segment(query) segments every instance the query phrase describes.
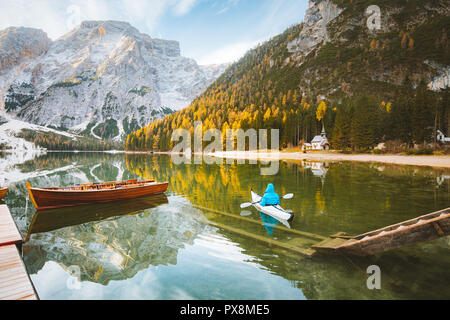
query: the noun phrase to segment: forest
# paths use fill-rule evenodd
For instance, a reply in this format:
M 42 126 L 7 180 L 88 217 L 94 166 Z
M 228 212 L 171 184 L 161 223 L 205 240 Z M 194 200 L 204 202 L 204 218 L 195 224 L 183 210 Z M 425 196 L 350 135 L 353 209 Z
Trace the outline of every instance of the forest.
M 111 141 L 101 140 L 91 137 L 79 136 L 75 139 L 65 136 L 59 135 L 49 132 L 39 132 L 23 129 L 18 136 L 42 148 L 53 151 L 73 151 L 77 150 L 82 151 L 98 151 L 119 150 L 123 150 L 123 143 Z
M 280 148 L 296 147 L 311 140 L 315 135 L 320 134 L 323 124 L 333 149 L 347 151 L 365 152 L 373 149 L 381 142 L 410 149 L 417 145 L 436 142 L 436 130 L 447 131 L 450 124 L 449 95 L 448 89 L 440 93 L 431 92 L 423 81 L 414 89 L 406 84 L 397 89 L 397 99 L 390 101 L 381 101 L 371 95 L 362 95 L 358 97 L 347 97 L 338 102 L 325 100 L 319 101 L 304 96 L 302 92 L 289 90 L 285 93 L 274 97 L 270 90 L 266 91 L 272 103 L 259 105 L 250 102 L 258 102 L 248 96 L 238 94 L 230 96 L 218 90 L 215 95 L 202 98 L 195 101 L 192 107 L 153 123 L 127 136 L 126 149 L 134 151 L 168 151 L 174 146 L 170 136 L 174 129 L 183 128 L 189 130 L 193 136 L 194 121 L 202 121 L 204 130 L 219 128 L 225 136 L 226 129 L 280 129 Z M 247 106 L 242 108 L 229 104 L 237 99 Z
M 168 151 L 172 149 L 171 135 L 174 130 L 181 128 L 190 130 L 192 137 L 194 121 L 202 121 L 203 130 L 220 129 L 224 133 L 229 129 L 280 129 L 280 148 L 296 147 L 318 135 L 324 126 L 332 148 L 346 152 L 371 152 L 380 143 L 385 143 L 389 152 L 412 152 L 416 149 L 440 148 L 435 138 L 437 129 L 450 136 L 449 89 L 430 90 L 429 84 L 434 72 L 426 62 L 430 58 L 442 65 L 448 65 L 450 56 L 447 32 L 450 26 L 448 18 L 431 12 L 428 21 L 410 14 L 407 20 L 405 14 L 415 5 L 425 6 L 425 3 L 397 3 L 398 8 L 392 8 L 392 17 L 398 25 L 393 31 L 369 34 L 361 27 L 364 23 L 363 11 L 348 6 L 340 18 L 328 26 L 331 41 L 314 49 L 306 57 L 294 58 L 286 46 L 300 35 L 303 24 L 292 26 L 279 35 L 251 50 L 237 62 L 231 65 L 212 85 L 187 108 L 148 125 L 128 135 L 125 148 L 130 151 Z

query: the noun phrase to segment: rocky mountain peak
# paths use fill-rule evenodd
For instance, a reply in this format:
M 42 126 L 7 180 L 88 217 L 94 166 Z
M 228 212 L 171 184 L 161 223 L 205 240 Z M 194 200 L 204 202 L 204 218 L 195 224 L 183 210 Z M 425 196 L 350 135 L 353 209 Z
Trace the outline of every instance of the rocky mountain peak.
M 70 32 L 53 42 L 40 40 L 44 45 L 35 45 L 39 49 L 29 62 L 0 77 L 0 110 L 4 110 L 10 117 L 34 124 L 57 129 L 73 131 L 105 139 L 123 139 L 126 134 L 189 104 L 211 84 L 225 69 L 227 65 L 201 67 L 192 59 L 181 57 L 180 42 L 153 38 L 141 32 L 126 22 L 116 21 L 85 21 Z M 19 35 L 11 40 L 11 46 L 21 47 L 28 40 L 29 35 Z M 12 52 L 5 51 L 5 59 L 16 59 Z
M 46 33 L 41 30 L 37 29 L 21 27 L 11 27 L 0 31 L 0 72 L 5 69 L 8 69 L 15 65 L 20 64 L 24 59 L 36 57 L 41 55 L 49 49 L 51 42 Z
M 106 30 L 111 31 L 121 31 L 132 30 L 137 33 L 139 33 L 139 31 L 130 24 L 130 23 L 122 21 L 116 21 L 111 20 L 107 21 L 84 21 L 80 24 L 79 28 L 82 29 L 94 29 L 102 27 Z
M 310 1 L 309 2 L 309 7 L 306 12 L 302 30 L 297 38 L 290 42 L 287 46 L 289 52 L 302 56 L 309 54 L 318 44 L 329 42 L 329 37 L 327 31 L 327 24 L 340 15 L 343 10 L 330 0 Z
M 143 41 L 145 40 L 150 41 L 151 37 L 148 35 L 140 33 L 138 29 L 134 28 L 132 25 L 127 22 L 119 21 L 84 21 L 78 26 L 73 30 L 67 34 L 61 37 L 60 39 L 65 40 L 69 39 L 88 40 L 100 40 L 106 37 L 117 36 L 121 36 L 131 38 L 138 41 Z

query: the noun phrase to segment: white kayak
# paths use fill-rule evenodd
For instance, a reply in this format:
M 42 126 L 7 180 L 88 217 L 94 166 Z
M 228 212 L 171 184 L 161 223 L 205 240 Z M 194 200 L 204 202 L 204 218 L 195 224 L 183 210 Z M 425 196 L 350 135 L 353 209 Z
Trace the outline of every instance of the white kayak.
M 254 192 L 252 191 L 251 190 L 252 204 L 258 211 L 268 215 L 278 220 L 284 224 L 289 226 L 290 225 L 286 222 L 293 218 L 294 214 L 285 210 L 279 205 L 262 206 L 258 203 L 260 203 L 262 199 L 263 198 Z

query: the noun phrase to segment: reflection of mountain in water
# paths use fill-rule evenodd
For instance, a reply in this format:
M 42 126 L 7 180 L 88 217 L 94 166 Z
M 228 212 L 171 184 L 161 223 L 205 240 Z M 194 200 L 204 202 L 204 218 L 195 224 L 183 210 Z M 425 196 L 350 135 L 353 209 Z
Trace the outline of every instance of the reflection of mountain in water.
M 165 194 L 160 194 L 146 197 L 122 201 L 87 205 L 76 207 L 70 207 L 36 212 L 28 229 L 27 236 L 25 241 L 27 242 L 33 234 L 48 232 L 72 226 L 76 226 L 90 222 L 105 220 L 109 218 L 130 215 L 138 214 L 145 210 L 155 208 L 161 205 L 168 204 L 168 199 Z
M 205 229 L 205 225 L 186 212 L 187 201 L 172 197 L 170 206 L 164 205 L 154 209 L 144 211 L 137 215 L 120 217 L 109 221 L 95 222 L 61 229 L 51 232 L 33 235 L 29 243 L 24 246 L 24 256 L 28 271 L 32 274 L 37 273 L 47 261 L 55 261 L 66 269 L 72 266 L 79 266 L 81 270 L 81 281 L 88 281 L 95 282 L 105 285 L 112 280 L 121 280 L 131 278 L 140 271 L 146 269 L 150 266 L 176 264 L 179 249 L 184 248 L 185 244 L 192 244 L 194 239 Z
M 186 244 L 190 244 L 206 226 L 187 214 L 181 209 L 190 204 L 185 200 L 172 197 L 170 206 L 164 205 L 151 209 L 154 205 L 145 203 L 146 199 L 140 199 L 128 205 L 124 202 L 100 205 L 96 214 L 96 207 L 80 207 L 81 213 L 78 217 L 75 212 L 65 214 L 64 219 L 41 216 L 36 222 L 34 232 L 45 232 L 32 235 L 30 241 L 24 245 L 24 257 L 28 271 L 32 274 L 37 273 L 47 261 L 55 261 L 66 269 L 73 265 L 81 267 L 81 280 L 106 284 L 110 281 L 130 278 L 150 265 L 161 265 L 176 264 L 178 251 Z M 10 190 L 7 201 L 9 207 L 21 232 L 25 236 L 32 222 L 35 211 L 29 198 L 24 182 L 29 181 L 34 186 L 45 187 L 73 185 L 86 182 L 108 181 L 135 178 L 136 176 L 125 170 L 123 155 L 97 154 L 61 154 L 46 155 L 18 165 L 14 169 L 20 178 L 9 184 Z M 98 221 L 109 216 L 117 216 L 105 221 Z M 93 217 L 86 210 L 91 210 Z M 112 209 L 115 212 L 104 212 Z

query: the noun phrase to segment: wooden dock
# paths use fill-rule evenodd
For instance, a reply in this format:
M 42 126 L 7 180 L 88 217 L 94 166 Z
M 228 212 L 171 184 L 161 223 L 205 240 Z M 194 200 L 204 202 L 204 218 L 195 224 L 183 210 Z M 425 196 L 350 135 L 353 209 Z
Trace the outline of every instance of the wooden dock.
M 21 234 L 20 234 L 7 206 L 8 205 L 0 205 L 0 246 L 11 245 L 9 244 L 14 244 L 20 247 L 23 240 Z
M 37 300 L 38 298 L 21 256 L 21 250 L 23 239 L 15 223 L 7 206 L 5 205 L 0 205 L 0 300 Z
M 0 246 L 0 300 L 37 300 L 37 296 L 34 289 L 16 245 Z

